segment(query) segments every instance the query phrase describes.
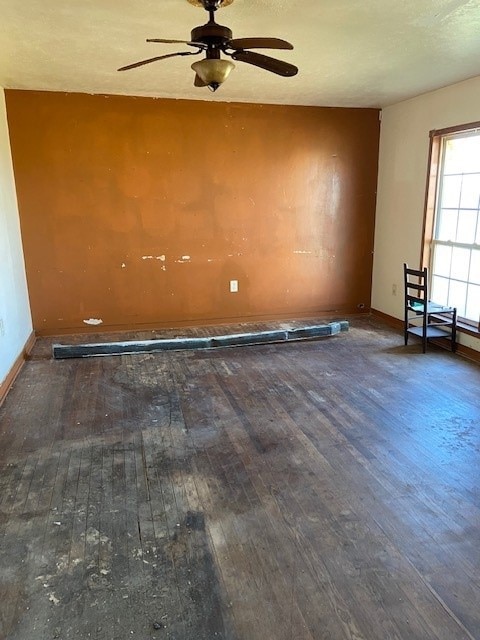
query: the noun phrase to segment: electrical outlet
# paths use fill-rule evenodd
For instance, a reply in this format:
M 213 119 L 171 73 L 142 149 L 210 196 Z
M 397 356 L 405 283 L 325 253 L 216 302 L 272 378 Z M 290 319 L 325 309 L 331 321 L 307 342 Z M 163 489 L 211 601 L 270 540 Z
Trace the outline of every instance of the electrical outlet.
M 4 322 L 2 318 L 0 318 L 0 336 L 4 336 L 5 335 L 5 331 Z
M 231 293 L 235 293 L 238 292 L 238 280 L 230 280 L 230 291 Z
M 392 284 L 392 295 L 395 296 L 397 295 L 397 286 L 396 284 Z

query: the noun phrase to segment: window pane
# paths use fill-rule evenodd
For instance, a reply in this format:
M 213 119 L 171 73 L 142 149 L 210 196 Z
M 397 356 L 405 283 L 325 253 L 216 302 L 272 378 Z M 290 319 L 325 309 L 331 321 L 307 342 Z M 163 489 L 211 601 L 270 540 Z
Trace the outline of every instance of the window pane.
M 438 228 L 436 234 L 436 239 L 444 241 L 454 241 L 456 237 L 457 231 L 458 211 L 453 209 L 443 209 L 440 213 L 438 224 Z
M 458 208 L 460 201 L 462 178 L 462 176 L 444 176 L 442 185 L 441 206 L 443 208 Z
M 452 259 L 450 277 L 460 280 L 467 280 L 469 271 L 470 263 L 470 249 L 467 249 L 455 247 L 452 250 Z
M 472 251 L 470 267 L 469 281 L 476 284 L 480 284 L 480 250 L 474 250 Z
M 477 209 L 479 205 L 480 195 L 480 174 L 475 174 L 471 175 L 463 175 L 461 198 L 460 201 L 460 208 L 466 208 Z
M 433 273 L 437 275 L 448 277 L 450 276 L 450 268 L 451 262 L 452 248 L 448 246 L 436 245 L 434 248 Z
M 449 305 L 457 308 L 457 313 L 461 316 L 465 316 L 466 306 L 467 284 L 463 282 L 459 282 L 455 280 L 450 280 L 449 296 L 448 303 Z
M 444 150 L 445 154 L 444 167 L 445 173 L 480 172 L 480 136 L 475 133 L 473 134 L 460 136 L 446 140 Z
M 459 144 L 460 140 L 458 139 L 446 139 L 444 145 L 444 173 L 460 173 L 463 171 L 462 152 Z
M 478 321 L 480 316 L 480 286 L 470 284 L 468 287 L 468 292 L 466 309 L 465 316 L 466 318 L 471 320 Z
M 448 305 L 448 301 L 449 279 L 437 276 L 433 276 L 432 281 L 432 289 L 430 298 L 437 303 L 444 305 Z
M 458 221 L 457 234 L 456 238 L 457 242 L 466 243 L 470 244 L 474 242 L 475 238 L 477 218 L 477 211 L 465 210 L 460 210 L 458 213 Z

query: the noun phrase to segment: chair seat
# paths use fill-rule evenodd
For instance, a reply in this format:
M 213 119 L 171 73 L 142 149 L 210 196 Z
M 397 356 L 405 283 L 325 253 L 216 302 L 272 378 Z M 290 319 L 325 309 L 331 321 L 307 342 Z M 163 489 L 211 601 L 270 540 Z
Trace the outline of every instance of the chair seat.
M 432 301 L 428 301 L 427 306 L 427 314 L 442 313 L 453 313 L 455 309 L 454 307 L 446 306 L 436 303 Z M 409 309 L 418 313 L 424 313 L 424 303 L 420 302 L 414 302 L 408 305 Z

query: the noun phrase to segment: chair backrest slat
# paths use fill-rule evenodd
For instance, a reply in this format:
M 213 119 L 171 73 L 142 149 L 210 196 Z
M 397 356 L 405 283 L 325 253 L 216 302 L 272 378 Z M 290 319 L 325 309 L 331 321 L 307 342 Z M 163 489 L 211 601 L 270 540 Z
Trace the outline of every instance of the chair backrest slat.
M 404 264 L 404 281 L 406 298 L 421 302 L 428 300 L 428 283 L 427 268 L 420 270 L 409 268 L 407 264 Z M 416 291 L 416 295 L 412 292 Z

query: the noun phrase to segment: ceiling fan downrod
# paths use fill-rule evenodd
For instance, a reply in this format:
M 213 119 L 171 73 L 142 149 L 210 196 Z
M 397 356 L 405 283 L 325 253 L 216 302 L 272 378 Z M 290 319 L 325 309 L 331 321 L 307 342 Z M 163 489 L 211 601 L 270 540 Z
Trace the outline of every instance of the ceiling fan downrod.
M 227 27 L 221 25 L 215 22 L 215 8 L 209 8 L 209 21 L 205 24 L 191 30 L 191 41 L 203 43 L 208 49 L 213 48 L 222 48 L 232 39 L 233 35 L 232 31 Z M 219 0 L 203 0 L 205 5 L 209 2 L 213 2 L 217 4 Z

